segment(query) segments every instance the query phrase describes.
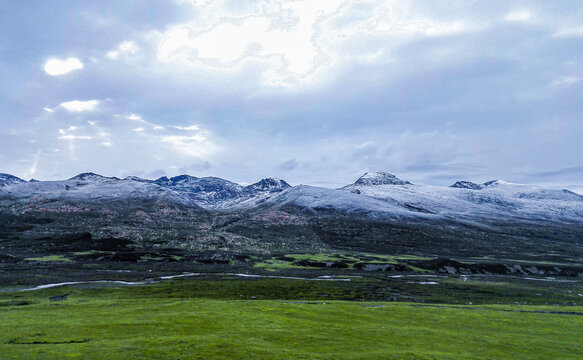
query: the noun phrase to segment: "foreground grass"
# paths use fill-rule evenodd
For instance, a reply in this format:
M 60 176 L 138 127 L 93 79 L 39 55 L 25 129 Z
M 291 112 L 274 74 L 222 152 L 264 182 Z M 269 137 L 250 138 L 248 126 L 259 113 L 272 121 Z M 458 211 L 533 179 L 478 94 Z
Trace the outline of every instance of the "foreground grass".
M 86 289 L 70 287 L 0 295 L 0 359 L 61 359 L 68 358 L 97 359 L 210 359 L 462 359 L 580 359 L 583 352 L 583 316 L 569 313 L 583 313 L 583 308 L 578 306 L 532 306 L 484 305 L 468 307 L 423 305 L 402 303 L 356 302 L 342 301 L 226 300 L 197 297 L 187 291 L 163 296 L 159 289 L 186 288 L 185 284 L 197 282 L 193 280 L 145 287 Z

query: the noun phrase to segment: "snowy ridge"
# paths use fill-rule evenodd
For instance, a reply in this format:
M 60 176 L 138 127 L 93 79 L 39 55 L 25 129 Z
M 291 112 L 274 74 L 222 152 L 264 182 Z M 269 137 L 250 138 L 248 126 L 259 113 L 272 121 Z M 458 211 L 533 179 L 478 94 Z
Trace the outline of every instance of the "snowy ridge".
M 560 219 L 580 222 L 583 217 L 583 197 L 567 190 L 561 190 L 547 189 L 531 185 L 515 184 L 499 180 L 490 181 L 480 185 L 465 181 L 460 181 L 449 187 L 430 186 L 407 184 L 402 186 L 382 185 L 363 185 L 357 180 L 354 184 L 343 187 L 342 190 L 378 199 L 414 212 L 438 214 L 444 217 L 457 218 L 484 218 L 497 219 L 510 217 L 520 219 L 528 218 L 553 220 Z
M 264 200 L 275 194 L 291 187 L 288 183 L 283 180 L 274 178 L 266 178 L 248 186 L 244 186 L 230 181 L 215 177 L 207 177 L 199 178 L 188 175 L 181 175 L 170 178 L 164 177 L 154 180 L 150 180 L 132 176 L 121 179 L 114 177 L 107 177 L 90 172 L 77 175 L 67 180 L 57 181 L 35 181 L 27 182 L 7 174 L 0 176 L 1 191 L 10 197 L 17 199 L 34 198 L 71 200 L 80 201 L 84 200 L 93 201 L 115 199 L 164 199 L 186 205 L 195 205 L 210 209 L 225 209 L 234 208 L 240 203 L 253 199 L 257 202 Z
M 99 182 L 115 180 L 120 180 L 119 178 L 113 177 L 107 177 L 97 174 L 90 172 L 86 172 L 88 173 L 82 173 L 75 176 L 69 179 L 69 180 L 73 180 L 91 182 L 96 183 L 94 182 Z
M 521 221 L 548 220 L 581 223 L 583 218 L 583 196 L 566 190 L 556 190 L 530 185 L 509 183 L 499 180 L 478 184 L 467 181 L 460 181 L 448 187 L 416 185 L 385 172 L 365 173 L 352 184 L 337 190 L 303 185 L 293 187 L 283 180 L 275 178 L 267 178 L 246 186 L 216 177 L 197 177 L 186 175 L 150 180 L 133 177 L 122 179 L 90 173 L 80 174 L 68 180 L 27 182 L 7 174 L 0 174 L 0 192 L 4 198 L 21 199 L 45 199 L 85 201 L 95 201 L 115 199 L 136 199 L 165 200 L 185 205 L 198 206 L 211 210 L 247 210 L 260 207 L 277 207 L 292 205 L 314 213 L 336 211 L 343 213 L 373 213 L 385 216 L 458 219 L 472 221 L 478 219 L 516 219 Z
M 7 195 L 15 199 L 44 199 L 78 201 L 94 201 L 124 199 L 166 199 L 176 203 L 189 204 L 189 202 L 177 193 L 151 183 L 146 183 L 109 178 L 84 178 L 84 180 L 44 181 L 20 183 L 8 186 L 3 189 Z
M 411 215 L 411 211 L 382 200 L 371 197 L 358 195 L 347 191 L 303 185 L 299 185 L 288 189 L 262 202 L 262 206 L 269 206 L 280 207 L 286 205 L 293 205 L 315 213 L 319 211 L 339 211 L 343 213 L 382 213 L 386 216 L 397 217 Z M 259 205 L 259 203 L 250 201 L 249 202 L 240 204 L 247 207 L 251 207 Z

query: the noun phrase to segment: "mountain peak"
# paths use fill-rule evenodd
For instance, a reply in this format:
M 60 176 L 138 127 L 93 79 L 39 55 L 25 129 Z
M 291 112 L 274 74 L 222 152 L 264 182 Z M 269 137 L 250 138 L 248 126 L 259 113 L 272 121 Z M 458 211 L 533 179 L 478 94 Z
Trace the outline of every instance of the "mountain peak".
M 91 172 L 84 172 L 86 173 L 81 173 L 69 179 L 70 180 L 81 180 L 85 181 L 90 180 L 103 180 L 107 179 L 112 180 L 119 180 L 118 178 L 114 177 L 107 177 Z
M 390 173 L 386 172 L 367 172 L 358 179 L 354 184 L 357 185 L 410 185 L 411 183 L 407 181 L 399 179 L 394 175 Z
M 499 180 L 492 180 L 490 181 L 484 182 L 483 185 L 484 186 L 497 185 L 495 184 L 503 183 L 503 181 Z
M 180 175 L 169 178 L 165 176 L 159 178 L 154 181 L 156 184 L 164 186 L 190 186 L 198 184 L 202 178 L 199 178 L 185 174 Z
M 24 180 L 12 175 L 4 173 L 0 173 L 0 187 L 8 185 L 11 185 L 21 183 L 26 181 Z
M 467 189 L 478 190 L 482 189 L 486 187 L 500 185 L 511 184 L 502 180 L 492 180 L 479 184 L 468 181 L 458 181 L 449 187 L 456 188 L 462 188 Z
M 183 174 L 181 175 L 175 176 L 169 179 L 171 181 L 175 184 L 182 183 L 186 183 L 199 179 L 196 177 L 185 174 Z
M 455 188 L 459 188 L 477 190 L 481 190 L 484 185 L 479 184 L 468 181 L 457 181 L 457 182 L 450 186 L 450 187 Z
M 246 189 L 251 190 L 260 191 L 279 192 L 291 187 L 287 182 L 281 179 L 275 178 L 265 178 L 253 184 L 246 186 Z
M 151 183 L 154 181 L 152 180 L 144 179 L 137 176 L 128 176 L 123 179 L 127 181 L 132 181 L 146 183 Z
M 168 177 L 167 176 L 163 176 L 159 178 L 155 180 L 154 179 L 154 183 L 158 184 L 159 185 L 171 185 L 172 183 Z

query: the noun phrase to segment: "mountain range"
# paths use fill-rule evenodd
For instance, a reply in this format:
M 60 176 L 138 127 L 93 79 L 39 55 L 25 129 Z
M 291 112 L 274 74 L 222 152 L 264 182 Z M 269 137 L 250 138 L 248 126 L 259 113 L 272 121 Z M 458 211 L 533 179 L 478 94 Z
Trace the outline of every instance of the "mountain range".
M 215 177 L 198 177 L 183 175 L 150 180 L 132 176 L 122 179 L 89 173 L 84 173 L 62 181 L 25 181 L 9 174 L 0 174 L 0 240 L 12 247 L 27 243 L 10 241 L 16 239 L 58 238 L 62 234 L 90 233 L 94 238 L 121 238 L 139 242 L 145 246 L 169 246 L 199 250 L 270 252 L 286 249 L 309 249 L 348 248 L 352 250 L 391 252 L 425 252 L 429 249 L 436 254 L 456 252 L 478 254 L 553 251 L 557 253 L 582 252 L 583 226 L 583 196 L 567 190 L 559 190 L 495 180 L 480 184 L 460 180 L 449 187 L 417 185 L 386 172 L 371 172 L 363 175 L 352 184 L 336 189 L 303 185 L 293 186 L 281 179 L 267 178 L 246 186 Z
M 164 177 L 152 180 L 131 176 L 125 178 L 107 177 L 92 173 L 82 173 L 67 180 L 57 181 L 44 181 L 32 180 L 28 182 L 9 174 L 0 174 L 0 196 L 5 199 L 21 200 L 34 198 L 69 199 L 93 201 L 104 199 L 142 198 L 147 199 L 162 198 L 185 205 L 198 206 L 210 210 L 229 210 L 248 209 L 262 205 L 277 206 L 293 204 L 313 210 L 326 208 L 341 211 L 371 212 L 389 216 L 394 215 L 456 217 L 490 217 L 509 216 L 564 220 L 580 220 L 583 215 L 583 196 L 567 190 L 559 190 L 495 180 L 480 184 L 467 181 L 459 181 L 448 187 L 416 185 L 385 172 L 366 173 L 351 184 L 338 189 L 333 189 L 303 185 L 292 187 L 286 181 L 275 178 L 266 178 L 250 185 L 245 186 L 217 177 L 196 177 L 188 175 L 181 175 L 170 178 Z

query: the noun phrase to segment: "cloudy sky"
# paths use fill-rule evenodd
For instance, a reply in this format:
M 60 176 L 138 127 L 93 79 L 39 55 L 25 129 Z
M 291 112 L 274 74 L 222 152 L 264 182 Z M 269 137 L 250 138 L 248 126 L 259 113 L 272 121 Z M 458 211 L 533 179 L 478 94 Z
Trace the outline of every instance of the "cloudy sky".
M 377 1 L 373 0 L 269 1 L 157 0 L 2 0 L 0 4 L 0 170 L 27 179 L 62 179 L 87 171 L 120 177 L 135 175 L 150 178 L 187 173 L 196 176 L 218 176 L 246 184 L 268 176 L 282 177 L 293 184 L 336 186 L 351 182 L 365 171 L 384 170 L 416 183 L 447 185 L 459 179 L 481 182 L 494 179 L 583 189 L 583 5 L 582 1 Z

